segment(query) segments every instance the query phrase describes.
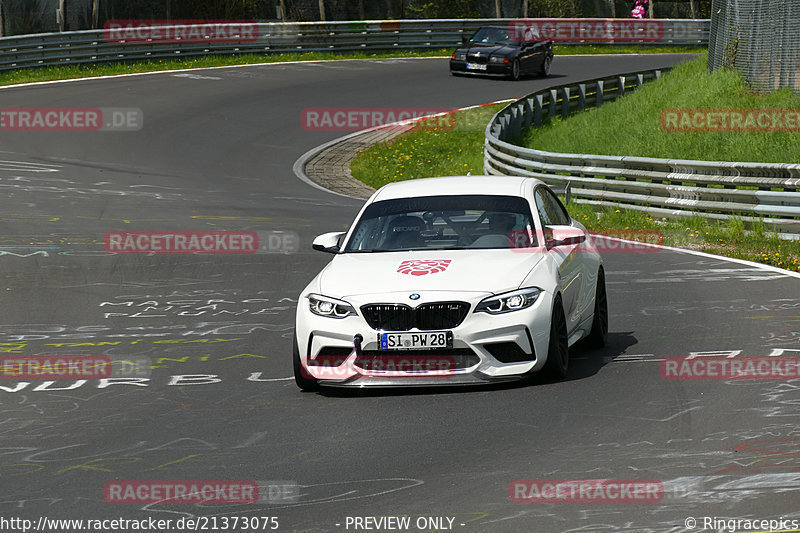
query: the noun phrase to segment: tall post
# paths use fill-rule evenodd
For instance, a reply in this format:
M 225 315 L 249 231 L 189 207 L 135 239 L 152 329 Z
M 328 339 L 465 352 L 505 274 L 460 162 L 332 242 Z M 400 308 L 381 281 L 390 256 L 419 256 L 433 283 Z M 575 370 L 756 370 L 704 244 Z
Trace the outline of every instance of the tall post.
M 326 16 L 325 11 L 324 0 L 318 0 L 319 9 L 320 15 L 320 21 L 326 21 Z

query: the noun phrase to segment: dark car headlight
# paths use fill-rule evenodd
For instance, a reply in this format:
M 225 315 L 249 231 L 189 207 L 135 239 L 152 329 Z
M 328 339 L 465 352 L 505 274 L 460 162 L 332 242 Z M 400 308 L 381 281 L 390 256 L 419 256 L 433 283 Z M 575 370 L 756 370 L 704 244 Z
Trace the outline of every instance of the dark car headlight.
M 508 63 L 509 61 L 510 60 L 506 57 L 500 56 L 491 56 L 488 60 L 492 63 Z
M 452 59 L 461 61 L 465 61 L 466 59 L 466 53 L 459 53 L 457 52 L 453 54 Z
M 483 300 L 476 306 L 475 312 L 485 312 L 493 315 L 511 312 L 527 308 L 535 303 L 542 291 L 538 288 L 532 287 L 502 294 L 490 297 Z
M 344 301 L 316 294 L 310 294 L 308 297 L 310 311 L 319 316 L 334 318 L 343 318 L 356 315 L 355 309 L 351 305 Z

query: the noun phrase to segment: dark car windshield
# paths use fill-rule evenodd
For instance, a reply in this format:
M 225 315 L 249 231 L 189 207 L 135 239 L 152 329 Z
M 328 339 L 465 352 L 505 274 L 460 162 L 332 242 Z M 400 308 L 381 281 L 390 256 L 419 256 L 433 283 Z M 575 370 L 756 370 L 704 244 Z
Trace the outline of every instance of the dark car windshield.
M 482 27 L 470 38 L 470 44 L 502 44 L 506 45 L 511 44 L 518 44 L 509 36 L 509 32 L 506 28 Z
M 368 206 L 358 221 L 343 252 L 348 253 L 383 252 L 409 250 L 482 249 L 504 249 L 537 246 L 528 202 L 520 197 L 493 195 L 463 195 L 459 196 L 436 196 L 394 199 L 376 202 Z

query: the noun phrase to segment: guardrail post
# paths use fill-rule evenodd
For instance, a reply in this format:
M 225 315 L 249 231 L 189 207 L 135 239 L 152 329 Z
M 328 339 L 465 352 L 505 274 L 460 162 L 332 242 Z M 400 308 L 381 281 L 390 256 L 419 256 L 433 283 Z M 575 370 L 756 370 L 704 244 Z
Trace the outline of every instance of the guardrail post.
M 626 77 L 624 76 L 618 76 L 619 89 L 618 90 L 618 97 L 621 97 L 625 95 L 625 85 Z
M 550 96 L 549 109 L 549 117 L 552 119 L 556 114 L 557 92 L 554 88 L 549 91 Z
M 534 126 L 537 127 L 541 126 L 542 122 L 543 106 L 543 94 L 536 94 L 534 97 Z
M 578 99 L 578 107 L 580 111 L 583 111 L 585 108 L 586 84 L 582 83 L 578 85 L 579 98 Z
M 511 138 L 517 137 L 521 134 L 522 118 L 522 110 L 520 106 L 515 106 L 511 108 L 510 127 Z
M 599 107 L 603 104 L 604 100 L 604 81 L 599 79 L 596 83 L 597 88 L 596 91 L 595 107 Z
M 562 93 L 562 103 L 561 107 L 562 109 L 561 113 L 563 118 L 567 118 L 569 116 L 570 100 L 570 87 L 564 87 L 561 89 Z
M 523 104 L 524 105 L 523 112 L 523 128 L 529 128 L 533 120 L 534 110 L 534 98 L 526 98 Z
M 637 88 L 642 86 L 644 82 L 644 76 L 641 72 L 636 75 L 637 79 Z

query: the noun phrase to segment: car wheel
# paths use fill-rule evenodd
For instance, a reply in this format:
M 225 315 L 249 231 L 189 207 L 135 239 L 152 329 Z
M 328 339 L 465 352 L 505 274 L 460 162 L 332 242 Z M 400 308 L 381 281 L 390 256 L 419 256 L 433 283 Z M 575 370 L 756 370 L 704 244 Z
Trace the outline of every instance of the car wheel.
M 520 78 L 520 63 L 518 59 L 514 59 L 512 62 L 510 77 L 513 81 L 518 81 Z
M 606 344 L 608 332 L 608 315 L 607 298 L 604 275 L 604 270 L 600 268 L 598 275 L 594 311 L 594 316 L 590 333 L 587 337 L 586 343 L 590 346 L 596 348 L 601 348 Z
M 319 385 L 318 380 L 306 376 L 307 372 L 302 368 L 302 364 L 300 360 L 299 349 L 297 341 L 296 334 L 293 333 L 293 358 L 294 376 L 297 386 L 304 391 L 315 391 L 319 390 Z
M 546 77 L 549 75 L 551 68 L 552 60 L 552 56 L 548 55 L 547 55 L 544 60 L 541 67 L 540 74 L 542 77 Z
M 558 380 L 563 379 L 567 374 L 569 358 L 569 346 L 567 332 L 567 326 L 560 295 L 558 295 L 554 303 L 551 320 L 550 337 L 547 358 L 542 372 L 544 376 L 549 379 Z

